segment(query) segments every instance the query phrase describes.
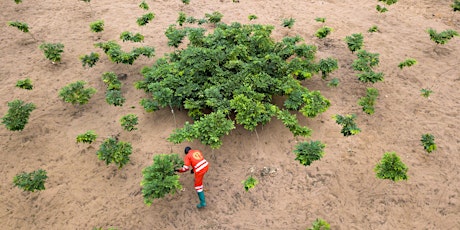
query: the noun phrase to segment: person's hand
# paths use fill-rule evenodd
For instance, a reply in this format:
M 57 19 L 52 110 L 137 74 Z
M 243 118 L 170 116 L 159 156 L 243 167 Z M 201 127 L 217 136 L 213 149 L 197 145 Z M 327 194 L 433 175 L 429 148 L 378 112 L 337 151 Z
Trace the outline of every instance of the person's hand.
M 194 170 L 192 169 L 190 173 L 193 174 L 194 174 Z

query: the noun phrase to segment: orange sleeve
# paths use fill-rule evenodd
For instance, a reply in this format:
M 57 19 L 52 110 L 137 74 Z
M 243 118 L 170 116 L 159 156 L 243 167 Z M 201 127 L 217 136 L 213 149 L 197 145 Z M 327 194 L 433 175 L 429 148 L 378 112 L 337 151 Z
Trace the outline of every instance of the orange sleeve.
M 188 153 L 184 158 L 184 165 L 188 166 L 192 166 L 191 165 L 190 155 Z

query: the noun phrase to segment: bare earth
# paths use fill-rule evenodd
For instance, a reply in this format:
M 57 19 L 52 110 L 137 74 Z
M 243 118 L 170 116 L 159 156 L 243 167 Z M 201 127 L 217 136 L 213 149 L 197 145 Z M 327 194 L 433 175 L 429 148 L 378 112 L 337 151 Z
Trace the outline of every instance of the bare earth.
M 156 17 L 150 24 L 140 29 L 135 20 L 146 12 L 138 7 L 140 0 L 91 0 L 91 8 L 83 1 L 25 0 L 20 4 L 5 0 L 0 2 L 0 117 L 8 111 L 7 102 L 18 99 L 36 104 L 24 131 L 10 132 L 2 125 L 0 129 L 1 160 L 0 165 L 0 221 L 2 229 L 92 229 L 96 227 L 124 229 L 307 229 L 316 218 L 323 218 L 331 224 L 331 229 L 460 229 L 460 139 L 458 134 L 460 110 L 460 38 L 456 37 L 445 45 L 435 45 L 426 32 L 430 27 L 440 31 L 448 29 L 460 30 L 460 13 L 451 9 L 452 0 L 405 0 L 390 6 L 388 13 L 380 14 L 374 9 L 379 1 L 359 0 L 284 0 L 278 1 L 244 0 L 234 4 L 231 0 L 193 0 L 186 6 L 179 0 L 146 0 Z M 308 88 L 321 91 L 332 103 L 328 111 L 313 119 L 302 118 L 300 122 L 314 130 L 311 140 L 319 140 L 326 144 L 324 158 L 308 167 L 300 166 L 292 152 L 297 142 L 311 139 L 296 138 L 276 119 L 257 130 L 258 136 L 239 127 L 226 137 L 221 148 L 213 151 L 197 142 L 174 145 L 166 141 L 170 133 L 189 119 L 184 111 L 175 111 L 176 123 L 169 108 L 148 114 L 138 103 L 146 94 L 132 85 L 143 78 L 139 70 L 173 49 L 168 46 L 164 32 L 169 25 L 175 23 L 179 10 L 197 18 L 216 11 L 222 12 L 224 22 L 250 23 L 247 15 L 254 14 L 258 16 L 254 23 L 275 25 L 274 40 L 280 40 L 283 36 L 299 34 L 307 43 L 318 46 L 317 58 L 332 57 L 338 59 L 340 68 L 328 78 L 340 78 L 339 88 L 331 88 L 318 75 L 304 82 Z M 153 155 L 163 153 L 182 153 L 186 145 L 201 149 L 212 165 L 204 180 L 208 208 L 196 210 L 197 197 L 193 187 L 193 175 L 185 174 L 180 178 L 184 189 L 176 194 L 154 202 L 150 207 L 144 206 L 140 184 L 143 168 L 152 164 Z M 354 33 L 364 33 L 365 50 L 380 54 L 380 65 L 376 70 L 385 74 L 385 80 L 374 85 L 380 92 L 374 115 L 364 114 L 357 102 L 369 86 L 359 82 L 350 64 L 357 57 L 348 50 L 343 38 Z M 126 51 L 137 44 L 123 43 L 119 40 L 120 33 L 127 30 L 145 34 L 145 45 L 156 47 L 156 55 L 153 59 L 140 58 L 131 66 L 113 63 L 93 44 L 100 41 L 117 40 Z M 120 170 L 97 159 L 96 152 L 104 138 L 118 134 L 120 140 L 130 142 L 134 148 L 130 163 Z M 409 181 L 396 183 L 376 178 L 373 169 L 384 153 L 394 150 L 409 168 Z M 87 105 L 75 106 L 63 102 L 57 95 L 62 86 L 81 79 L 98 90 Z M 107 71 L 128 74 L 122 89 L 127 101 L 123 107 L 114 107 L 105 102 L 105 87 L 100 76 Z M 13 177 L 22 171 L 29 172 L 41 168 L 49 175 L 44 192 L 27 193 L 12 185 Z M 357 123 L 363 132 L 353 137 L 343 137 L 332 115 L 353 113 L 358 115 Z M 41 42 L 62 42 L 65 46 L 61 64 L 52 65 L 38 48 Z M 139 129 L 132 132 L 123 131 L 118 120 L 129 112 L 139 115 Z M 439 149 L 431 154 L 426 154 L 419 141 L 423 133 L 432 133 Z M 101 61 L 91 69 L 83 68 L 78 57 L 91 52 L 101 53 Z M 321 40 L 313 35 L 323 24 L 315 21 L 316 17 L 326 17 L 326 25 L 335 29 L 327 39 Z M 92 145 L 74 143 L 76 136 L 91 129 L 100 136 Z M 26 34 L 7 26 L 7 22 L 16 20 L 28 23 L 38 42 Z M 89 23 L 99 19 L 105 20 L 105 30 L 98 36 L 89 31 Z M 246 193 L 241 183 L 248 175 L 253 175 L 261 182 L 253 189 Z M 35 89 L 28 91 L 15 87 L 16 81 L 30 77 Z M 407 58 L 415 58 L 419 64 L 401 70 L 396 66 Z M 291 17 L 297 19 L 292 29 L 281 27 L 281 19 Z M 428 100 L 420 95 L 421 88 L 431 88 L 434 92 Z M 373 24 L 381 28 L 379 33 L 367 33 Z

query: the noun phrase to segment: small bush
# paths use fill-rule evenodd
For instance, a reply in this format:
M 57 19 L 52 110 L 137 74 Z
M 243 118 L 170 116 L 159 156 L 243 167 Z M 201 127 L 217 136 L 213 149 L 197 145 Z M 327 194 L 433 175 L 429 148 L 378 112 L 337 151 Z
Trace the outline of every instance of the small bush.
M 110 137 L 111 138 L 107 138 L 101 145 L 100 148 L 97 152 L 98 159 L 105 161 L 106 165 L 113 163 L 117 165 L 119 169 L 120 169 L 130 161 L 129 156 L 132 152 L 132 147 L 130 143 L 119 141 L 117 139 Z
M 129 114 L 124 116 L 120 119 L 121 126 L 122 126 L 124 130 L 129 131 L 137 130 L 137 128 L 135 127 L 138 123 L 138 119 L 137 115 L 133 114 Z
M 90 68 L 94 66 L 99 59 L 99 54 L 97 53 L 92 52 L 88 55 L 84 55 L 80 56 L 80 59 L 82 63 L 83 68 L 84 66 L 85 68 L 87 64 Z
M 252 14 L 248 16 L 248 18 L 250 21 L 254 20 L 258 18 L 256 15 Z
M 59 95 L 65 102 L 73 104 L 78 104 L 82 105 L 88 103 L 93 94 L 94 94 L 98 91 L 94 88 L 84 88 L 86 82 L 82 81 L 76 81 L 78 82 L 71 83 L 64 87 L 59 91 Z
M 330 226 L 329 223 L 324 220 L 320 218 L 318 218 L 313 222 L 312 227 L 312 228 L 307 229 L 309 230 L 330 230 Z
M 325 38 L 326 37 L 332 32 L 332 28 L 325 26 L 321 28 L 316 31 L 315 36 L 321 39 Z
M 405 67 L 409 67 L 414 65 L 418 62 L 416 60 L 412 58 L 409 58 L 404 61 L 398 64 L 398 66 L 401 70 L 402 69 Z
M 320 159 L 324 156 L 324 152 L 325 144 L 324 144 L 319 141 L 312 141 L 308 142 L 302 142 L 296 145 L 294 152 L 296 156 L 295 160 L 299 161 L 300 163 L 301 164 L 305 166 L 309 166 L 312 162 Z
M 65 52 L 64 51 L 64 45 L 60 43 L 44 43 L 39 46 L 39 47 L 44 53 L 45 57 L 49 60 L 54 64 L 61 61 L 61 53 Z
M 352 115 L 346 115 L 344 116 L 340 115 L 336 115 L 333 117 L 336 121 L 336 123 L 342 126 L 341 132 L 344 136 L 348 136 L 357 134 L 361 131 L 357 126 L 354 120 L 356 119 L 356 115 L 354 114 L 350 114 Z
M 340 80 L 338 78 L 335 78 L 331 79 L 327 85 L 330 87 L 338 87 L 340 83 Z
M 23 89 L 30 90 L 34 89 L 33 88 L 33 86 L 31 80 L 28 78 L 27 78 L 23 80 L 18 80 L 16 84 L 16 87 Z
M 408 168 L 400 159 L 398 155 L 394 152 L 386 152 L 380 162 L 378 163 L 374 169 L 376 173 L 377 178 L 384 179 L 388 179 L 392 180 L 396 182 L 402 180 L 407 180 L 408 178 L 407 174 Z
M 90 24 L 90 29 L 92 32 L 99 33 L 103 31 L 104 29 L 104 22 L 103 20 L 100 20 L 92 22 Z
M 290 29 L 292 28 L 295 22 L 295 19 L 294 18 L 290 18 L 288 19 L 283 19 L 283 21 L 281 25 L 284 27 L 288 27 Z
M 7 103 L 9 108 L 8 111 L 2 118 L 2 124 L 4 124 L 8 130 L 13 131 L 19 131 L 23 130 L 28 121 L 30 114 L 36 107 L 33 103 L 29 103 L 25 104 L 25 102 L 17 99 Z
M 351 36 L 347 36 L 346 35 L 345 40 L 350 51 L 353 53 L 356 51 L 361 50 L 363 46 L 363 35 L 360 33 L 356 34 L 352 34 Z
M 434 136 L 431 134 L 423 134 L 421 140 L 422 146 L 423 146 L 425 151 L 429 153 L 430 153 L 436 150 L 437 148 L 437 146 L 434 141 Z
M 318 17 L 314 19 L 316 20 L 315 21 L 323 23 L 325 23 L 326 19 L 327 18 Z
M 79 143 L 86 143 L 90 144 L 96 140 L 97 136 L 97 135 L 94 130 L 90 130 L 86 132 L 86 133 L 78 135 L 76 138 L 76 142 Z
M 144 26 L 154 19 L 155 16 L 154 13 L 150 13 L 152 12 L 142 15 L 140 18 L 137 18 L 137 21 L 136 21 L 139 26 Z
M 358 102 L 359 105 L 362 106 L 362 110 L 366 113 L 370 115 L 372 115 L 375 111 L 374 107 L 375 103 L 376 100 L 379 94 L 377 89 L 373 88 L 367 88 L 366 96 L 359 99 Z
M 30 173 L 23 172 L 14 176 L 13 180 L 13 184 L 17 187 L 21 188 L 25 191 L 33 192 L 36 190 L 45 190 L 45 182 L 48 177 L 46 171 L 41 169 L 36 170 Z
M 242 181 L 242 183 L 244 186 L 245 191 L 248 192 L 249 190 L 249 189 L 253 188 L 258 184 L 258 180 L 251 176 L 250 175 L 247 179 Z
M 421 91 L 421 95 L 426 98 L 428 98 L 431 94 L 432 92 L 433 94 L 433 91 L 429 89 L 422 88 Z
M 106 102 L 111 105 L 118 106 L 122 106 L 126 100 L 127 99 L 123 97 L 121 90 L 108 90 L 106 93 Z

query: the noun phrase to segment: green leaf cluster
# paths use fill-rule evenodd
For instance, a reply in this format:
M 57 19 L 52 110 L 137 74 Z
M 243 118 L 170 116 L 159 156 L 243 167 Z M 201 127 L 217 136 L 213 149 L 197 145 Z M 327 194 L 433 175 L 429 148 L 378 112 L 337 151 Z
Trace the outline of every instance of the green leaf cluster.
M 44 53 L 45 57 L 49 60 L 52 61 L 53 64 L 61 61 L 61 53 L 65 52 L 64 51 L 64 45 L 60 43 L 42 43 L 39 47 Z
M 376 100 L 379 95 L 379 93 L 377 89 L 375 88 L 367 88 L 366 96 L 365 97 L 361 97 L 358 101 L 358 105 L 362 106 L 362 110 L 366 113 L 370 115 L 374 113 L 375 111 L 374 105 Z
M 234 128 L 234 122 L 229 118 L 235 118 L 236 123 L 249 130 L 255 130 L 257 125 L 269 122 L 271 118 L 278 115 L 278 107 L 272 103 L 273 96 L 286 96 L 285 104 L 289 110 L 300 110 L 311 117 L 326 110 L 330 103 L 318 92 L 311 92 L 300 84 L 300 80 L 308 78 L 320 71 L 319 64 L 314 62 L 317 47 L 299 43 L 302 39 L 298 36 L 285 38 L 276 43 L 270 36 L 274 26 L 254 24 L 244 25 L 236 22 L 229 25 L 222 23 L 218 23 L 213 31 L 208 33 L 202 28 L 177 28 L 173 25 L 171 30 L 184 31 L 189 42 L 185 49 L 178 49 L 157 60 L 153 67 L 146 67 L 141 71 L 145 79 L 134 84 L 137 89 L 141 89 L 150 94 L 149 98 L 142 99 L 141 104 L 148 111 L 155 111 L 163 107 L 180 108 L 185 108 L 190 116 L 196 121 L 192 124 L 186 124 L 183 129 L 177 130 L 168 139 L 176 144 L 186 140 L 200 139 L 204 143 L 217 147 L 221 145 L 220 138 Z M 308 132 L 305 128 L 298 129 L 288 122 L 290 130 L 296 130 L 297 134 Z M 197 132 L 196 127 L 201 127 L 204 131 Z
M 133 34 L 134 33 L 127 31 L 125 31 L 121 33 L 120 38 L 123 42 L 129 41 L 136 42 L 142 42 L 144 41 L 144 37 L 143 35 L 139 33 Z
M 119 141 L 116 139 L 111 137 L 104 140 L 104 141 L 100 146 L 99 150 L 97 152 L 98 159 L 105 161 L 106 165 L 113 163 L 117 165 L 120 170 L 125 164 L 126 164 L 130 161 L 129 156 L 132 152 L 132 147 L 130 143 L 126 142 Z
M 384 13 L 388 11 L 389 10 L 385 7 L 383 7 L 379 5 L 377 5 L 376 8 L 377 11 L 381 13 Z
M 81 105 L 88 103 L 89 99 L 98 91 L 94 88 L 84 88 L 84 87 L 86 83 L 85 81 L 76 81 L 78 82 L 71 83 L 66 86 L 65 86 L 59 91 L 59 95 L 65 102 L 73 104 L 77 104 L 77 103 Z
M 454 12 L 456 11 L 460 11 L 460 0 L 454 0 L 453 4 L 451 6 Z
M 327 18 L 322 17 L 319 17 L 315 18 L 315 21 L 323 23 L 325 23 L 326 19 Z
M 177 20 L 175 21 L 180 25 L 178 26 L 183 26 L 183 24 L 187 21 L 187 17 L 185 13 L 183 12 L 179 12 L 179 15 Z
M 103 72 L 102 78 L 103 82 L 107 85 L 107 90 L 120 90 L 122 85 L 121 81 L 119 80 L 117 75 L 113 72 L 105 72 L 104 74 Z
M 143 9 L 144 10 L 149 10 L 149 5 L 144 1 L 146 0 L 144 0 L 139 4 L 139 8 Z
M 153 164 L 147 167 L 142 170 L 143 178 L 140 184 L 142 187 L 142 192 L 144 199 L 144 203 L 150 206 L 154 199 L 158 199 L 163 197 L 168 194 L 175 194 L 176 191 L 182 189 L 179 179 L 179 175 L 175 174 L 175 169 L 182 167 L 184 162 L 177 154 L 158 154 L 153 157 Z
M 248 18 L 250 21 L 254 20 L 258 18 L 256 15 L 252 14 L 248 16 Z
M 381 72 L 375 72 L 373 71 L 373 67 L 378 66 L 379 62 L 379 54 L 377 53 L 371 53 L 366 51 L 366 50 L 361 49 L 357 51 L 357 56 L 358 58 L 353 61 L 352 66 L 353 69 L 362 72 L 357 74 L 359 80 L 364 83 L 371 82 L 371 83 L 375 83 L 379 81 L 383 81 L 383 73 Z
M 122 126 L 124 130 L 129 131 L 137 130 L 136 124 L 137 126 L 138 122 L 138 116 L 134 114 L 128 114 L 124 116 L 120 119 L 121 126 Z
M 423 134 L 421 140 L 422 146 L 423 146 L 425 151 L 429 153 L 436 150 L 437 148 L 437 146 L 434 141 L 434 136 L 431 134 Z
M 177 29 L 175 25 L 173 24 L 169 26 L 165 32 L 165 34 L 168 39 L 168 46 L 172 46 L 176 48 L 182 43 L 182 41 L 187 34 L 187 30 L 185 29 Z
M 249 189 L 253 188 L 258 184 L 258 180 L 252 176 L 249 176 L 247 179 L 242 181 L 242 183 L 244 186 L 245 191 L 248 192 L 249 190 Z
M 369 34 L 370 33 L 379 32 L 379 30 L 378 26 L 374 25 L 368 29 Z
M 29 173 L 23 172 L 18 174 L 14 176 L 13 180 L 13 184 L 17 187 L 21 188 L 25 191 L 33 192 L 36 190 L 40 191 L 41 190 L 45 190 L 45 184 L 47 177 L 48 179 L 47 173 L 45 170 L 39 169 L 37 170 Z
M 8 25 L 16 28 L 21 31 L 25 33 L 28 33 L 29 31 L 29 27 L 27 23 L 25 23 L 17 21 L 10 21 L 9 20 Z
M 422 88 L 421 91 L 421 95 L 426 98 L 428 98 L 431 94 L 432 92 L 433 94 L 433 91 L 429 89 Z
M 355 124 L 356 115 L 354 114 L 350 114 L 352 115 L 346 115 L 344 116 L 340 115 L 336 115 L 333 117 L 336 121 L 336 123 L 342 126 L 341 132 L 344 136 L 348 136 L 357 134 L 361 131 L 357 126 L 356 122 Z
M 205 13 L 205 17 L 207 20 L 207 22 L 215 24 L 220 23 L 223 16 L 223 14 L 217 11 L 214 12 L 210 14 L 209 13 Z
M 149 58 L 154 56 L 154 49 L 155 48 L 146 46 L 144 47 L 140 47 L 134 48 L 129 52 L 122 51 L 120 45 L 114 41 L 109 41 L 107 42 L 101 42 L 94 44 L 95 47 L 100 48 L 101 48 L 111 61 L 116 63 L 120 63 L 132 65 L 137 58 L 141 55 L 142 55 Z
M 9 108 L 7 112 L 2 118 L 2 124 L 4 124 L 8 130 L 13 131 L 19 131 L 23 130 L 28 121 L 30 114 L 36 107 L 33 103 L 27 103 L 27 105 L 24 101 L 17 99 L 7 103 Z
M 408 168 L 400 159 L 400 157 L 394 152 L 386 152 L 380 162 L 378 163 L 374 169 L 376 173 L 377 178 L 384 179 L 389 179 L 396 182 L 402 180 L 407 180 L 408 178 L 407 174 Z
M 98 21 L 91 22 L 90 25 L 90 29 L 92 32 L 99 33 L 103 31 L 104 29 L 104 21 L 102 20 L 96 20 Z
M 285 110 L 278 110 L 277 114 L 277 118 L 282 121 L 282 122 L 291 132 L 295 136 L 303 136 L 305 137 L 310 136 L 312 131 L 308 127 L 302 126 L 300 125 L 298 120 L 295 114 L 291 114 L 289 111 Z
M 186 5 L 188 5 L 190 2 L 190 0 L 181 0 L 183 4 L 184 3 Z
M 325 59 L 321 59 L 318 66 L 320 71 L 321 71 L 322 77 L 322 79 L 326 79 L 329 73 L 333 72 L 333 71 L 338 69 L 338 64 L 337 59 L 331 58 L 329 57 Z
M 326 221 L 320 218 L 317 218 L 313 223 L 311 228 L 307 229 L 310 230 L 330 230 L 330 224 Z
M 23 89 L 30 90 L 34 89 L 33 88 L 32 82 L 30 78 L 27 78 L 23 80 L 18 80 L 16 84 L 16 87 Z
M 13 1 L 17 4 L 22 3 L 22 0 L 15 0 Z
M 315 36 L 321 39 L 325 38 L 326 37 L 331 33 L 333 29 L 329 27 L 325 26 L 323 26 L 323 27 L 317 30 L 315 34 Z
M 401 70 L 402 69 L 405 67 L 409 67 L 416 64 L 417 62 L 416 60 L 412 58 L 409 58 L 404 61 L 398 64 L 398 66 Z
M 429 33 L 430 39 L 436 43 L 437 44 L 445 44 L 455 36 L 459 36 L 459 34 L 457 31 L 449 29 L 447 30 L 445 30 L 439 33 L 437 33 L 437 31 L 431 28 L 430 28 L 426 31 Z
M 356 51 L 361 50 L 363 46 L 363 35 L 360 33 L 356 33 L 358 34 L 353 34 L 350 36 L 346 36 L 345 38 L 345 42 L 346 42 L 349 49 L 353 54 Z
M 97 53 L 92 52 L 88 55 L 84 55 L 80 56 L 80 59 L 82 63 L 83 68 L 84 66 L 85 68 L 87 64 L 90 68 L 94 66 L 99 59 L 99 54 Z
M 330 80 L 327 85 L 330 87 L 338 87 L 339 83 L 340 85 L 340 80 L 338 78 L 334 78 Z
M 154 19 L 155 15 L 155 14 L 151 12 L 146 14 L 145 14 L 138 18 L 137 19 L 136 21 L 139 26 L 144 26 Z
M 97 136 L 97 134 L 92 130 L 88 130 L 88 131 L 82 134 L 77 135 L 76 140 L 77 143 L 86 143 L 90 144 L 96 140 Z
M 312 141 L 308 142 L 301 142 L 295 146 L 294 152 L 296 156 L 295 160 L 299 161 L 301 165 L 308 166 L 314 161 L 319 160 L 324 156 L 324 152 L 325 144 L 324 144 L 319 141 Z
M 286 27 L 290 29 L 292 28 L 295 22 L 295 19 L 293 18 L 289 18 L 287 19 L 283 19 L 282 24 L 280 24 L 284 27 Z
M 398 0 L 378 0 L 379 2 L 383 2 L 388 5 L 391 5 L 397 3 Z

